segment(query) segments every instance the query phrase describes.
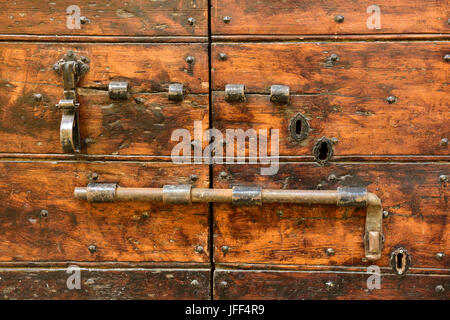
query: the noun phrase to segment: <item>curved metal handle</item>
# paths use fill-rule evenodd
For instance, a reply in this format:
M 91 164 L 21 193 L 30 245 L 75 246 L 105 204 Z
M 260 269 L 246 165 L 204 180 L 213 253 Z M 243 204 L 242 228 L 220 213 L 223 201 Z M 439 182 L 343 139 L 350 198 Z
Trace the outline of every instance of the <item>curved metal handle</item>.
M 60 139 L 63 150 L 69 153 L 80 152 L 81 148 L 81 143 L 79 126 L 78 119 L 79 121 L 77 94 L 76 86 L 81 76 L 89 70 L 89 59 L 85 57 L 78 58 L 72 51 L 68 51 L 63 58 L 58 61 L 53 67 L 54 71 L 61 75 L 63 79 L 64 89 L 64 99 L 60 100 L 57 106 L 63 111 L 60 129 Z
M 364 239 L 365 257 L 369 260 L 377 260 L 381 258 L 381 251 L 383 246 L 384 238 L 382 231 L 382 208 L 380 199 L 374 194 L 370 193 L 364 188 L 339 188 L 335 190 L 284 190 L 262 189 L 258 187 L 252 187 L 236 186 L 231 189 L 215 189 L 193 188 L 189 185 L 167 185 L 162 188 L 123 188 L 114 183 L 91 183 L 86 187 L 77 187 L 74 191 L 75 198 L 92 202 L 144 201 L 162 202 L 166 204 L 183 204 L 216 202 L 221 203 L 229 202 L 235 205 L 262 205 L 262 203 L 281 203 L 304 204 L 310 205 L 315 204 L 334 205 L 342 207 L 366 207 L 366 218 Z

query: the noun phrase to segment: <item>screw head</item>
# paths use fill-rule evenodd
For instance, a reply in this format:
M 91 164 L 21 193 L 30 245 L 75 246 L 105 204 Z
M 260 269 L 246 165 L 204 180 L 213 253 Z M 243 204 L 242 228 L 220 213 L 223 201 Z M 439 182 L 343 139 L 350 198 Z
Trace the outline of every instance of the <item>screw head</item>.
M 335 22 L 339 23 L 343 23 L 344 21 L 344 16 L 340 15 L 336 15 L 338 16 L 335 16 L 334 21 L 335 19 Z
M 337 61 L 339 60 L 339 56 L 338 55 L 333 53 L 333 54 L 330 55 L 329 59 L 332 61 Z
M 195 18 L 191 17 L 189 17 L 187 21 L 190 26 L 191 24 L 191 26 L 195 24 L 196 20 Z
M 44 217 L 48 217 L 48 211 L 44 209 L 40 211 L 40 216 L 46 218 Z
M 194 251 L 198 253 L 202 253 L 204 252 L 204 248 L 202 246 L 198 245 L 199 246 L 196 246 L 194 250 L 196 250 Z
M 446 290 L 445 289 L 443 285 L 437 285 L 435 288 L 435 292 L 438 293 L 442 293 Z
M 447 146 L 448 144 L 448 139 L 446 138 L 442 138 L 440 142 L 440 145 L 443 146 Z
M 38 93 L 34 93 L 33 95 L 33 99 L 37 102 L 42 101 L 43 97 L 42 94 Z
M 191 283 L 192 286 L 198 286 L 200 284 L 198 280 L 192 280 Z
M 223 22 L 227 24 L 230 23 L 231 19 L 231 17 L 230 16 L 226 16 L 223 18 Z
M 389 212 L 385 210 L 383 212 L 383 217 L 386 218 L 389 216 Z
M 190 180 L 193 181 L 197 181 L 199 178 L 200 177 L 196 174 L 191 174 L 190 176 Z
M 440 252 L 435 255 L 437 256 L 435 256 L 438 261 L 440 261 L 444 258 L 445 254 L 441 252 Z
M 335 250 L 332 248 L 327 248 L 326 250 L 326 254 L 329 256 L 334 256 L 335 254 Z
M 195 60 L 196 59 L 192 56 L 188 56 L 187 58 L 186 56 L 186 62 L 190 64 L 192 64 Z
M 440 179 L 441 182 L 447 182 L 448 181 L 448 177 L 445 175 L 440 175 L 439 179 Z
M 81 17 L 80 18 L 80 23 L 83 24 L 90 23 L 90 21 L 87 17 L 83 16 Z
M 444 61 L 449 62 L 450 60 L 450 54 L 446 54 L 444 57 Z
M 221 178 L 226 178 L 228 174 L 226 173 L 228 172 L 223 171 L 222 172 L 221 171 L 219 175 L 220 177 Z
M 223 61 L 227 60 L 227 54 L 223 53 L 221 53 L 219 54 L 219 58 L 222 62 Z
M 330 280 L 325 283 L 325 284 L 327 291 L 331 291 L 335 289 L 336 287 L 335 283 L 332 281 Z
M 97 249 L 96 245 L 91 245 L 89 246 L 88 247 L 88 251 L 89 249 L 90 253 L 94 253 L 98 250 Z
M 393 103 L 397 102 L 397 97 L 393 96 L 389 96 L 386 100 L 389 104 L 393 104 Z
M 337 180 L 337 178 L 335 174 L 330 174 L 327 179 L 329 181 L 333 181 Z

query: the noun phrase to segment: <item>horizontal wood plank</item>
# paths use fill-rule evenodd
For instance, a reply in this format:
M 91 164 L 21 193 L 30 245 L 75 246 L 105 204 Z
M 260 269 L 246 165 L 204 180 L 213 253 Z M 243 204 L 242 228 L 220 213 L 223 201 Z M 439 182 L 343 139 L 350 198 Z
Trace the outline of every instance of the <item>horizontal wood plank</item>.
M 0 28 L 0 33 L 16 34 L 63 35 L 113 35 L 147 36 L 151 35 L 164 36 L 180 36 L 207 35 L 208 15 L 208 2 L 204 0 L 175 0 L 153 1 L 138 0 L 126 2 L 117 0 L 107 1 L 87 1 L 75 3 L 69 0 L 46 2 L 35 0 L 14 1 L 0 0 L 1 9 L 0 18 L 3 22 Z M 86 17 L 89 21 L 75 26 L 73 19 L 68 26 L 67 19 L 74 16 L 75 10 L 68 8 L 76 4 L 79 9 L 79 17 Z M 196 19 L 193 24 L 189 24 L 189 18 Z
M 201 300 L 210 298 L 210 269 L 113 269 L 79 268 L 80 282 L 80 288 L 74 287 L 77 283 L 73 278 L 76 274 L 75 269 L 47 268 L 14 268 L 6 269 L 0 268 L 0 299 L 18 300 L 70 300 L 74 299 L 79 300 L 89 299 L 100 300 L 108 299 L 121 300 L 161 300 L 178 299 Z M 68 288 L 67 282 L 71 285 L 72 290 Z
M 322 137 L 337 138 L 338 142 L 333 145 L 333 157 L 352 156 L 364 157 L 402 155 L 425 155 L 429 156 L 449 154 L 449 145 L 441 140 L 450 138 L 450 127 L 447 122 L 450 117 L 449 98 L 444 95 L 430 97 L 432 105 L 426 105 L 427 101 L 423 103 L 415 103 L 414 93 L 410 93 L 410 98 L 400 99 L 396 104 L 389 104 L 381 97 L 343 96 L 330 94 L 316 95 L 301 95 L 291 96 L 289 105 L 282 105 L 271 103 L 269 95 L 248 94 L 244 103 L 231 103 L 225 102 L 224 92 L 213 92 L 213 127 L 224 133 L 229 129 L 254 129 L 260 138 L 267 136 L 259 131 L 266 129 L 269 135 L 271 130 L 279 130 L 279 154 L 284 157 L 313 156 L 313 146 Z M 310 126 L 301 128 L 307 134 L 302 141 L 297 141 L 290 128 L 292 122 L 296 123 L 297 114 L 302 114 Z M 270 136 L 268 141 L 275 141 Z
M 78 261 L 105 262 L 209 262 L 209 249 L 208 245 L 209 229 L 208 206 L 204 204 L 197 204 L 190 206 L 137 202 L 109 203 L 90 203 L 73 198 L 74 187 L 84 187 L 91 181 L 106 182 L 115 182 L 124 187 L 161 187 L 166 184 L 191 184 L 198 187 L 208 188 L 208 167 L 200 165 L 196 166 L 178 166 L 168 163 L 154 163 L 134 162 L 127 163 L 113 162 L 32 161 L 22 162 L 13 160 L 0 162 L 0 258 L 0 262 Z M 93 253 L 87 248 L 92 245 L 97 247 Z M 43 216 L 42 210 L 47 211 Z
M 422 299 L 433 300 L 448 300 L 450 296 L 450 275 L 427 275 L 409 274 L 404 277 L 382 274 L 380 280 L 380 289 L 369 289 L 367 285 L 368 278 L 374 274 L 362 272 L 302 272 L 251 270 L 219 270 L 214 271 L 214 299 L 223 300 L 235 300 L 239 299 L 298 300 L 304 299 L 311 300 L 347 300 L 351 299 L 364 300 L 376 299 L 380 300 L 393 300 L 397 299 L 406 300 L 418 300 Z M 445 291 L 439 292 L 435 291 L 437 286 L 442 286 Z M 333 287 L 327 286 L 326 282 L 331 283 Z
M 290 0 L 280 1 L 262 0 L 258 1 L 246 0 L 213 0 L 211 13 L 212 25 L 212 34 L 217 35 L 258 35 L 333 34 L 344 34 L 429 33 L 448 33 L 449 4 L 447 0 L 442 1 L 424 0 L 405 0 L 397 1 L 381 0 L 376 2 L 343 0 L 322 1 L 308 0 L 304 1 Z M 374 13 L 376 9 L 368 9 L 375 4 L 379 8 L 379 24 L 375 19 Z M 335 16 L 344 16 L 343 22 L 337 24 Z M 224 23 L 224 17 L 230 17 L 229 22 Z
M 234 207 L 228 204 L 214 204 L 214 259 L 216 263 L 357 266 L 366 266 L 373 264 L 390 268 L 390 253 L 398 246 L 403 246 L 411 255 L 411 268 L 450 268 L 450 231 L 447 221 L 450 213 L 448 201 L 449 197 L 448 181 L 441 179 L 441 176 L 450 176 L 450 167 L 448 163 L 404 163 L 400 164 L 370 163 L 341 163 L 323 167 L 310 163 L 281 163 L 277 175 L 260 176 L 260 165 L 214 165 L 214 188 L 228 188 L 238 185 L 258 186 L 268 189 L 336 190 L 339 186 L 358 187 L 365 187 L 381 199 L 383 209 L 389 212 L 389 216 L 383 219 L 383 229 L 385 242 L 381 260 L 364 262 L 364 252 L 363 239 L 366 211 L 363 207 L 358 209 L 329 206 L 302 206 L 286 204 L 266 204 L 260 207 Z M 336 253 L 332 256 L 327 256 L 326 248 L 333 248 Z M 444 257 L 440 260 L 436 259 L 437 253 L 443 253 Z

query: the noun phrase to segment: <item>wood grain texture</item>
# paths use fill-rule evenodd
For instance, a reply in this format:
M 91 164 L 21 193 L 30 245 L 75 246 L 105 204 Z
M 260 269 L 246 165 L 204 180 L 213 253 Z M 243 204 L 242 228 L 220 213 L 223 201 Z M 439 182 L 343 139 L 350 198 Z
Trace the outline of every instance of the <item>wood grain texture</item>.
M 33 34 L 78 35 L 122 35 L 141 36 L 156 35 L 160 36 L 175 35 L 181 36 L 202 35 L 207 35 L 208 9 L 208 2 L 204 0 L 172 0 L 152 1 L 138 0 L 125 2 L 117 0 L 105 1 L 87 1 L 75 3 L 68 0 L 48 2 L 44 2 L 37 0 L 28 0 L 17 2 L 5 0 L 0 0 L 1 9 L 0 18 L 3 22 L 0 28 L 0 33 Z M 91 22 L 80 25 L 80 29 L 69 29 L 66 22 L 69 15 L 65 9 L 75 4 L 80 8 L 80 15 L 88 18 Z M 187 22 L 190 17 L 195 18 L 195 22 L 192 26 Z
M 393 300 L 397 299 L 408 300 L 417 300 L 421 299 L 434 300 L 441 299 L 447 301 L 450 297 L 450 275 L 423 275 L 411 274 L 401 277 L 385 274 L 381 275 L 380 289 L 368 290 L 367 285 L 367 280 L 371 274 L 363 272 L 290 272 L 255 270 L 250 271 L 244 270 L 218 270 L 214 271 L 214 299 L 230 300 L 243 299 L 298 300 L 305 299 L 309 300 L 348 299 L 367 300 L 372 299 Z M 335 289 L 327 290 L 326 284 L 329 280 L 335 284 Z M 441 293 L 436 292 L 435 288 L 439 285 L 443 286 L 445 291 Z
M 403 246 L 411 255 L 411 268 L 450 268 L 450 233 L 448 221 L 449 213 L 449 184 L 439 178 L 443 175 L 449 176 L 450 168 L 449 163 L 379 163 L 336 163 L 324 168 L 310 163 L 281 163 L 278 173 L 272 176 L 261 176 L 259 165 L 214 165 L 214 188 L 227 188 L 237 185 L 259 186 L 263 188 L 274 189 L 334 190 L 339 186 L 365 187 L 380 198 L 384 209 L 389 212 L 389 216 L 383 220 L 383 229 L 385 242 L 381 260 L 373 262 L 364 262 L 363 238 L 366 212 L 364 208 L 357 209 L 328 206 L 300 206 L 284 204 L 267 204 L 260 207 L 233 207 L 227 204 L 215 204 L 214 209 L 214 261 L 220 263 L 355 266 L 366 266 L 374 264 L 384 267 L 390 267 L 389 258 L 391 251 L 398 246 Z M 325 251 L 328 247 L 335 250 L 335 256 L 328 256 Z M 442 260 L 437 260 L 435 255 L 439 252 L 446 254 Z M 224 245 L 229 249 L 224 251 Z
M 208 188 L 208 166 L 177 166 L 169 163 L 119 162 L 108 162 L 34 161 L 22 162 L 13 160 L 0 162 L 0 251 L 0 262 L 54 261 L 141 262 L 209 262 L 208 238 L 209 234 L 208 205 L 198 204 L 187 207 L 182 205 L 168 205 L 137 202 L 95 204 L 73 199 L 74 187 L 87 185 L 90 181 L 107 182 L 115 182 L 124 187 L 161 187 L 165 184 L 191 184 L 198 187 Z M 91 245 L 96 245 L 97 251 L 92 253 L 87 249 Z M 42 210 L 48 210 L 47 216 L 40 215 Z M 198 179 L 192 181 L 191 174 L 196 174 Z M 195 250 L 200 245 L 204 251 Z
M 0 269 L 0 299 L 41 300 L 80 300 L 84 299 L 97 300 L 111 299 L 116 300 L 161 300 L 178 299 L 200 300 L 210 298 L 210 270 L 204 269 L 112 269 L 80 268 L 80 274 L 81 278 L 80 289 L 69 290 L 67 286 L 67 280 L 75 272 L 66 273 L 67 269 L 55 268 L 50 269 L 38 268 L 11 268 L 9 269 Z
M 333 147 L 335 157 L 344 156 L 356 156 L 425 155 L 449 155 L 449 145 L 441 143 L 441 139 L 450 137 L 450 128 L 448 124 L 450 117 L 450 95 L 429 96 L 432 101 L 415 102 L 417 98 L 413 92 L 405 99 L 400 99 L 394 104 L 390 104 L 380 97 L 346 96 L 329 94 L 297 96 L 291 96 L 289 105 L 282 105 L 271 103 L 269 95 L 248 94 L 244 103 L 226 103 L 223 92 L 213 92 L 213 127 L 225 133 L 227 129 L 260 130 L 267 129 L 267 133 L 274 129 L 279 129 L 279 154 L 286 157 L 293 156 L 313 156 L 313 146 L 320 137 L 337 138 L 338 142 Z M 298 112 L 308 119 L 309 129 L 307 137 L 300 142 L 292 137 L 290 126 Z
M 155 93 L 149 94 L 135 93 L 127 100 L 111 100 L 107 91 L 92 89 L 78 89 L 79 95 L 80 132 L 83 143 L 81 153 L 92 155 L 137 155 L 170 156 L 172 149 L 179 141 L 171 141 L 171 135 L 174 130 L 182 128 L 189 130 L 193 134 L 194 121 L 202 121 L 204 129 L 208 127 L 208 95 L 187 95 L 183 102 L 173 102 L 168 100 L 167 93 Z M 0 111 L 0 152 L 10 152 L 60 154 L 64 152 L 60 144 L 60 125 L 62 112 L 53 104 L 61 94 L 61 88 L 55 87 L 42 87 L 34 85 L 27 86 L 26 91 L 17 92 L 13 87 L 2 87 L 0 91 L 8 91 L 11 95 L 4 95 L 3 99 L 8 100 Z M 41 101 L 35 101 L 32 95 L 38 91 L 43 97 Z
M 436 1 L 430 0 L 406 0 L 396 1 L 382 0 L 375 3 L 370 1 L 334 0 L 325 2 L 312 0 L 301 1 L 293 0 L 279 1 L 263 0 L 259 1 L 245 0 L 213 0 L 211 13 L 212 25 L 212 34 L 217 35 L 231 35 L 235 34 L 244 35 L 262 35 L 266 34 L 275 35 L 316 34 L 369 34 L 392 33 L 448 33 L 449 4 L 447 0 Z M 374 4 L 378 5 L 381 13 L 379 29 L 369 29 L 367 22 L 373 11 L 367 12 L 368 7 Z M 338 23 L 334 20 L 337 15 L 344 15 L 344 23 Z M 232 18 L 229 23 L 224 23 L 223 19 L 226 15 Z
M 127 81 L 132 92 L 167 92 L 169 83 L 183 83 L 188 93 L 208 93 L 208 59 L 207 46 L 202 44 L 134 44 L 62 43 L 34 43 L 6 42 L 0 44 L 0 73 L 1 88 L 5 87 L 18 93 L 26 93 L 29 85 L 40 88 L 57 87 L 61 88 L 61 98 L 63 85 L 62 78 L 51 68 L 69 49 L 79 56 L 87 56 L 90 60 L 90 70 L 82 77 L 77 87 L 101 89 L 107 89 L 110 81 Z M 194 57 L 194 63 L 190 64 L 185 61 L 188 56 Z M 11 94 L 1 92 L 2 96 Z
M 326 94 L 357 98 L 379 103 L 389 96 L 395 96 L 406 104 L 432 109 L 440 105 L 449 106 L 447 81 L 450 70 L 450 63 L 444 61 L 444 56 L 450 52 L 450 43 L 445 41 L 415 42 L 354 42 L 327 43 L 323 42 L 283 43 L 216 43 L 212 45 L 212 89 L 223 91 L 226 84 L 244 84 L 248 93 L 269 93 L 271 85 L 278 84 L 290 86 L 291 93 L 308 94 Z M 219 59 L 219 53 L 225 53 L 228 58 L 224 61 Z M 338 55 L 336 62 L 330 59 L 332 54 Z M 395 103 L 391 107 L 396 108 Z

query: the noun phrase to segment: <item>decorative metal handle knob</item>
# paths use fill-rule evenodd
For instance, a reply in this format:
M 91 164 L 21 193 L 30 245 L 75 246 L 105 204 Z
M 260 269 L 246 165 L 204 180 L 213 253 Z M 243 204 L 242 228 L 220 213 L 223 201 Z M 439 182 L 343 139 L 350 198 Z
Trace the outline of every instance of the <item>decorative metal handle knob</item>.
M 229 202 L 235 205 L 261 205 L 265 203 L 277 203 L 337 205 L 343 207 L 366 207 L 366 218 L 364 239 L 365 251 L 365 257 L 369 260 L 380 260 L 384 240 L 382 229 L 382 222 L 383 212 L 380 199 L 374 194 L 370 193 L 364 188 L 339 188 L 335 190 L 283 190 L 263 189 L 256 187 L 235 186 L 231 189 L 215 189 L 193 188 L 189 185 L 167 185 L 162 188 L 123 188 L 114 183 L 91 183 L 86 187 L 77 187 L 74 191 L 75 198 L 92 202 L 144 201 L 161 202 L 168 204 L 183 204 L 216 202 L 221 203 Z

